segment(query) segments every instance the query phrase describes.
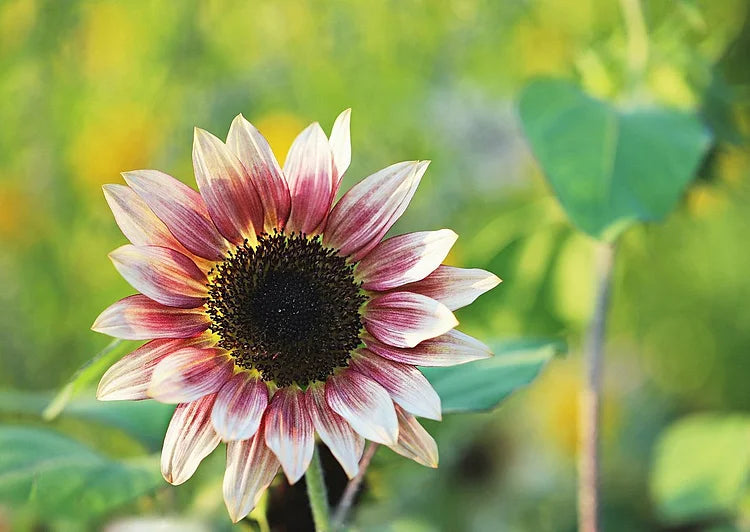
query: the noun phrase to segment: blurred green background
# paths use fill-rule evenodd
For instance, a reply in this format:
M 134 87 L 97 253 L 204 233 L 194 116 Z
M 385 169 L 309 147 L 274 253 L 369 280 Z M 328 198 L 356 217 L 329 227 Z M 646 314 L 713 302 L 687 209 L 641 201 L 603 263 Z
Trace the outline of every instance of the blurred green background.
M 89 390 L 61 418 L 47 424 L 38 415 L 51 394 L 110 340 L 88 330 L 100 310 L 132 291 L 111 266 L 106 253 L 124 242 L 104 201 L 100 185 L 120 181 L 119 171 L 156 167 L 192 184 L 191 151 L 193 125 L 225 137 L 232 118 L 241 112 L 265 133 L 281 160 L 298 130 L 318 119 L 327 130 L 340 110 L 352 107 L 353 160 L 343 187 L 391 163 L 412 158 L 434 161 L 397 231 L 451 227 L 461 235 L 449 262 L 494 271 L 505 283 L 457 315 L 464 330 L 490 342 L 516 336 L 563 338 L 570 344 L 570 356 L 552 361 L 538 380 L 491 413 L 452 416 L 428 426 L 440 445 L 441 468 L 430 471 L 382 449 L 376 457 L 354 523 L 362 530 L 574 531 L 576 410 L 582 336 L 591 311 L 593 241 L 571 227 L 528 149 L 517 114 L 518 91 L 540 74 L 574 81 L 592 95 L 609 101 L 665 105 L 697 113 L 713 135 L 712 148 L 676 211 L 663 223 L 632 227 L 622 238 L 617 260 L 607 348 L 603 446 L 603 518 L 606 530 L 750 530 L 750 413 L 750 197 L 747 136 L 750 131 L 750 26 L 746 1 L 643 1 L 647 58 L 637 79 L 632 76 L 633 41 L 622 16 L 630 0 L 427 1 L 337 2 L 106 1 L 2 0 L 0 4 L 0 399 L 0 420 L 17 431 L 52 429 L 86 445 L 100 466 L 139 463 L 138 474 L 116 484 L 154 486 L 138 497 L 96 499 L 80 465 L 71 464 L 61 490 L 88 497 L 90 513 L 20 502 L 1 488 L 27 472 L 9 457 L 0 473 L 0 530 L 146 529 L 158 517 L 180 530 L 230 529 L 221 498 L 222 450 L 213 454 L 190 482 L 176 489 L 159 480 L 157 454 L 169 411 L 144 404 L 98 409 Z M 267 502 L 270 524 L 278 530 L 305 530 L 305 492 L 278 479 Z M 40 442 L 37 454 L 54 453 L 56 442 Z M 332 486 L 342 476 L 329 463 Z M 248 519 L 239 526 L 253 531 L 259 523 Z M 671 495 L 695 481 L 694 492 Z

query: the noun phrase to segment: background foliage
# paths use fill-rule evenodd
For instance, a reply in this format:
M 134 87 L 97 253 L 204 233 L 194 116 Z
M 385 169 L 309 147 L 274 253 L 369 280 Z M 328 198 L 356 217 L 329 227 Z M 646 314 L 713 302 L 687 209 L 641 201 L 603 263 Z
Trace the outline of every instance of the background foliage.
M 450 258 L 451 264 L 489 268 L 506 282 L 458 315 L 463 329 L 501 348 L 513 337 L 561 338 L 570 344 L 572 355 L 551 362 L 536 382 L 491 413 L 447 416 L 443 424 L 429 423 L 441 450 L 441 468 L 431 471 L 382 450 L 378 453 L 356 518 L 362 530 L 430 530 L 575 530 L 574 472 L 578 346 L 591 309 L 592 240 L 572 228 L 531 156 L 519 117 L 531 82 L 541 76 L 570 82 L 614 116 L 639 105 L 698 117 L 708 154 L 695 161 L 699 172 L 664 223 L 633 227 L 623 235 L 616 267 L 604 405 L 604 518 L 606 530 L 747 530 L 750 525 L 748 478 L 750 343 L 750 248 L 746 244 L 750 224 L 747 133 L 750 126 L 750 37 L 747 4 L 741 0 L 644 2 L 642 30 L 627 9 L 634 2 L 584 0 L 347 2 L 100 1 L 2 0 L 0 10 L 0 324 L 0 527 L 79 530 L 165 517 L 180 530 L 229 529 L 221 498 L 222 452 L 214 453 L 186 485 L 174 489 L 159 480 L 156 455 L 170 409 L 152 403 L 99 406 L 86 388 L 51 422 L 41 415 L 56 389 L 109 340 L 87 330 L 100 309 L 132 291 L 109 264 L 106 253 L 123 242 L 103 199 L 100 184 L 120 181 L 119 171 L 156 167 L 192 183 L 191 146 L 193 125 L 225 136 L 231 119 L 241 111 L 266 134 L 281 159 L 298 130 L 317 119 L 328 129 L 339 110 L 352 106 L 353 161 L 344 186 L 394 161 L 422 158 L 434 161 L 410 209 L 396 227 L 400 231 L 452 226 L 461 236 Z M 308 522 L 303 489 L 278 481 L 266 503 L 272 526 L 297 531 Z M 550 181 L 584 179 L 587 160 L 597 149 L 600 134 L 574 113 L 560 134 L 582 127 L 584 143 L 568 158 L 568 175 Z M 622 214 L 615 208 L 577 225 L 597 235 Z M 334 497 L 343 475 L 326 459 Z M 670 121 L 659 135 L 673 139 L 685 131 Z M 634 164 L 654 146 L 635 146 L 627 163 Z M 258 512 L 241 525 L 251 530 L 265 523 Z M 533 364 L 517 377 L 529 381 L 539 368 Z M 41 468 L 60 473 L 39 481 Z

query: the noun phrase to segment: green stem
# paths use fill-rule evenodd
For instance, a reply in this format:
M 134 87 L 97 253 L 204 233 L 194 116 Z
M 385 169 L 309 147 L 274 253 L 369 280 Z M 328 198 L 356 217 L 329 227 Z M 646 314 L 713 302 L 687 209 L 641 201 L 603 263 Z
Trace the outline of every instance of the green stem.
M 329 532 L 331 529 L 329 508 L 327 498 L 327 492 L 324 480 L 322 467 L 317 446 L 315 446 L 312 462 L 308 468 L 305 477 L 309 502 L 312 512 L 316 532 Z

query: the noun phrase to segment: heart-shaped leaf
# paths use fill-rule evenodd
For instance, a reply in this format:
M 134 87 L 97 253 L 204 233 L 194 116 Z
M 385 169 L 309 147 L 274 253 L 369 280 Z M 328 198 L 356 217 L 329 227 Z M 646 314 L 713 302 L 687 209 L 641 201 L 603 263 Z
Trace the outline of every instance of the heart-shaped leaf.
M 496 343 L 492 345 L 495 357 L 452 367 L 422 367 L 422 371 L 440 396 L 444 413 L 488 410 L 493 408 L 514 391 L 532 382 L 549 360 L 557 354 L 565 351 L 565 345 L 558 341 L 522 339 Z
M 710 144 L 711 136 L 695 115 L 673 109 L 654 107 L 620 110 L 607 103 L 591 97 L 572 84 L 557 80 L 538 80 L 527 86 L 521 95 L 519 109 L 524 130 L 533 151 L 560 202 L 571 220 L 581 230 L 598 239 L 613 240 L 632 223 L 661 220 L 672 210 L 695 173 Z

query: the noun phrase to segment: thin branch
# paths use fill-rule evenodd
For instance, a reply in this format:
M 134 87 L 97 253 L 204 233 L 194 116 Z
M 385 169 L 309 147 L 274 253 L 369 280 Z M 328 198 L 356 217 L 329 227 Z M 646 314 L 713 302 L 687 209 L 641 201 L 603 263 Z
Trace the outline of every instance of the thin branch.
M 589 328 L 583 363 L 585 375 L 580 397 L 579 422 L 578 501 L 579 532 L 597 532 L 599 528 L 599 442 L 600 400 L 607 309 L 609 305 L 611 281 L 615 249 L 613 244 L 600 243 L 597 250 L 595 307 Z
M 378 447 L 377 443 L 371 442 L 365 451 L 363 456 L 359 464 L 359 470 L 356 476 L 349 481 L 336 509 L 332 520 L 333 526 L 333 530 L 339 530 L 345 522 L 354 501 L 355 497 L 359 490 L 367 469 Z

